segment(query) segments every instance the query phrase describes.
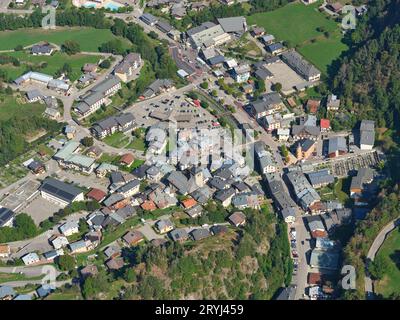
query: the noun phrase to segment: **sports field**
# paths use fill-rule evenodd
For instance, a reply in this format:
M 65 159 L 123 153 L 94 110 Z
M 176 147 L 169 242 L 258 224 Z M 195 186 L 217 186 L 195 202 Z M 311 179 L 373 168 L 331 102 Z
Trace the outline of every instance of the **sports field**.
M 280 41 L 288 41 L 292 47 L 297 46 L 299 52 L 305 56 L 305 58 L 311 62 L 323 72 L 326 73 L 327 67 L 344 51 L 349 48 L 342 41 L 342 36 L 339 24 L 329 18 L 325 14 L 318 11 L 317 9 L 321 2 L 311 5 L 306 6 L 301 3 L 292 3 L 271 12 L 258 13 L 248 17 L 247 21 L 249 25 L 256 24 L 265 28 L 266 32 L 272 34 Z M 329 38 L 324 35 L 325 31 L 329 33 Z
M 72 67 L 72 72 L 69 76 L 70 80 L 74 81 L 78 79 L 82 73 L 81 69 L 85 63 L 97 63 L 102 56 L 98 56 L 81 54 L 72 55 L 70 56 L 61 52 L 57 52 L 50 56 L 34 56 L 28 52 L 17 51 L 19 52 L 3 53 L 3 55 L 7 55 L 15 57 L 20 61 L 21 66 L 14 66 L 10 64 L 0 66 L 1 69 L 7 72 L 7 77 L 13 80 L 25 73 L 28 67 L 29 66 L 34 67 L 37 71 L 54 76 L 57 71 L 67 62 Z
M 4 31 L 0 33 L 0 50 L 9 50 L 13 49 L 18 45 L 27 46 L 41 41 L 45 41 L 60 45 L 67 40 L 74 40 L 78 42 L 82 51 L 97 52 L 100 45 L 108 41 L 116 38 L 109 29 L 99 29 L 75 27 L 70 28 L 64 27 L 59 27 L 55 30 L 33 29 L 28 29 L 12 31 Z M 130 43 L 125 39 L 121 39 L 128 45 Z
M 389 266 L 387 274 L 385 274 L 384 278 L 375 285 L 375 289 L 377 293 L 382 294 L 385 299 L 391 295 L 389 294 L 395 293 L 400 294 L 400 228 L 398 228 L 391 232 L 376 255 L 382 255 L 388 258 Z

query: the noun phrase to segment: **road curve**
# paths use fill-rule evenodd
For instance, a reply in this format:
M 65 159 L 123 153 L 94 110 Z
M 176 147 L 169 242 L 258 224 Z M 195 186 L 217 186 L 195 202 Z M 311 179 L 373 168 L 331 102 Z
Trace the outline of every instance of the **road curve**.
M 369 275 L 368 269 L 368 265 L 369 261 L 373 261 L 377 253 L 389 234 L 400 225 L 400 218 L 396 218 L 389 223 L 380 231 L 378 235 L 373 242 L 368 252 L 367 256 L 367 260 L 365 266 L 366 275 L 364 279 L 365 285 L 365 290 L 367 299 L 374 299 L 374 288 L 372 280 Z

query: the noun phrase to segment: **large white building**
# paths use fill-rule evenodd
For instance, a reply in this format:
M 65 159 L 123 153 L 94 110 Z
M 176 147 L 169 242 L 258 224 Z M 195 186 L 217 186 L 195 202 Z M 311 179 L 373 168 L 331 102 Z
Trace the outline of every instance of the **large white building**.
M 113 75 L 108 77 L 104 80 L 95 86 L 86 94 L 82 98 L 80 102 L 76 105 L 74 109 L 82 118 L 86 117 L 100 109 L 103 104 L 106 105 L 108 101 L 107 98 L 113 95 L 118 92 L 121 88 L 121 83 L 119 78 Z
M 363 120 L 361 121 L 360 130 L 360 149 L 363 150 L 372 150 L 374 145 L 375 139 L 375 132 L 374 121 L 368 120 Z
M 197 32 L 190 35 L 189 40 L 191 46 L 196 49 L 207 48 L 218 46 L 223 44 L 231 40 L 231 36 L 222 29 L 221 25 L 214 25 Z

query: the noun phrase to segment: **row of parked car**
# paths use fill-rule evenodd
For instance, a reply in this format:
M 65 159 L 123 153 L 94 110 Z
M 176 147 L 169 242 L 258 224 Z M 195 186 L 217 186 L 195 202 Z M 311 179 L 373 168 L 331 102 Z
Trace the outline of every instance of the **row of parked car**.
M 296 274 L 298 270 L 298 254 L 297 247 L 296 232 L 295 228 L 290 228 L 289 237 L 290 238 L 291 252 L 294 266 L 293 273 Z

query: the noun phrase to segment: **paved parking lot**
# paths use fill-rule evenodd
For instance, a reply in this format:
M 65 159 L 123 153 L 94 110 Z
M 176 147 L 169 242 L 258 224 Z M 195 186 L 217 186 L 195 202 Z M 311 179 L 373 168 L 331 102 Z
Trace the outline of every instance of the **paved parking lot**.
M 272 92 L 271 87 L 272 83 L 282 83 L 282 90 L 285 94 L 289 94 L 295 90 L 292 88 L 305 82 L 299 75 L 286 64 L 283 62 L 277 62 L 267 66 L 267 69 L 274 75 L 272 79 L 266 81 L 266 86 L 267 92 Z
M 108 178 L 99 178 L 93 173 L 89 175 L 87 175 L 81 174 L 72 170 L 60 170 L 57 174 L 57 176 L 60 180 L 73 182 L 78 185 L 83 187 L 90 188 L 94 187 L 95 186 L 100 189 L 105 190 L 107 190 L 107 188 L 110 182 Z
M 144 102 L 136 106 L 132 112 L 136 119 L 138 126 L 146 128 L 160 121 L 165 121 L 172 118 L 180 120 L 185 118 L 185 121 L 179 121 L 178 126 L 180 128 L 193 128 L 195 127 L 199 129 L 210 128 L 212 127 L 212 123 L 216 119 L 210 113 L 201 107 L 198 107 L 191 104 L 186 100 L 186 96 L 182 94 L 178 95 L 171 94 L 163 95 L 160 99 L 148 101 L 148 103 Z M 190 119 L 187 122 L 186 119 Z
M 148 241 L 150 241 L 154 239 L 161 239 L 165 238 L 165 235 L 162 235 L 155 232 L 151 225 L 150 225 L 146 223 L 142 227 L 138 228 L 138 231 L 142 232 L 142 233 Z
M 26 207 L 22 211 L 26 213 L 30 216 L 31 216 L 34 221 L 36 225 L 38 225 L 43 221 L 54 215 L 54 213 L 58 211 L 61 207 L 53 203 L 46 200 L 39 195 Z

